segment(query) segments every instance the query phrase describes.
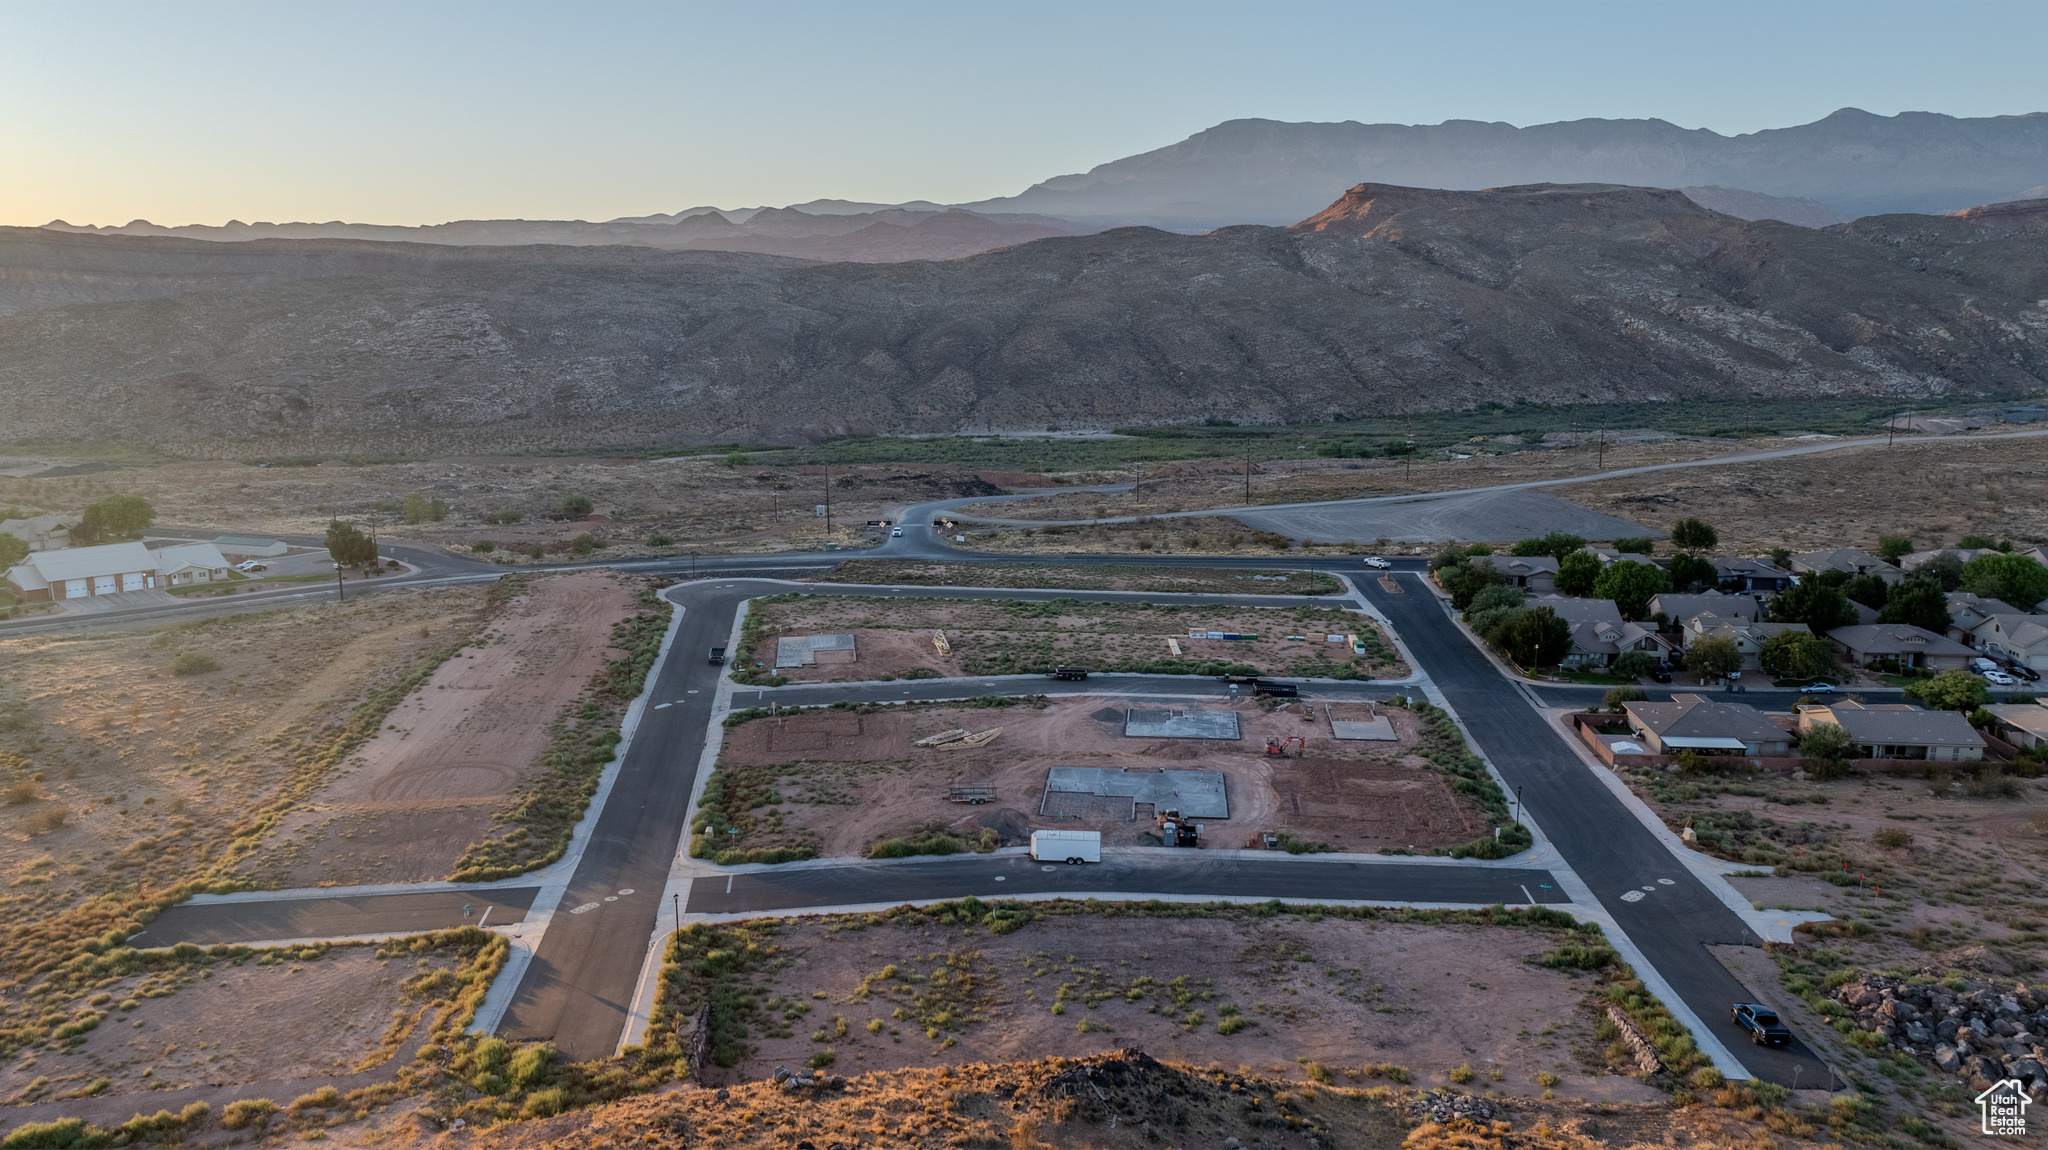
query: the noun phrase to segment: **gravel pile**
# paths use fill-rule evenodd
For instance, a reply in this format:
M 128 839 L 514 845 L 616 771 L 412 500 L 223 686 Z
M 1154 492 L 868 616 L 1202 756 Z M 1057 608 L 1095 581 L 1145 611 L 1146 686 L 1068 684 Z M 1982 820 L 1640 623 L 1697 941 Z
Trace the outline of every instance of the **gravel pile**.
M 1450 1091 L 1428 1091 L 1418 1100 L 1417 1107 L 1438 1122 L 1446 1122 L 1461 1118 L 1481 1122 L 1494 1120 L 1497 1110 L 1482 1098 Z

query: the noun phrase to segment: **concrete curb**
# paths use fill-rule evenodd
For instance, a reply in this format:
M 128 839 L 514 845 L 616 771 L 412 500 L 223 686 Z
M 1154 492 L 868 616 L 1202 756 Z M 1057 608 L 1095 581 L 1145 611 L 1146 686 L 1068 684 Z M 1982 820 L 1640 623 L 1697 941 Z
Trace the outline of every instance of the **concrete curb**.
M 1166 894 L 1138 892 L 1081 891 L 1077 892 L 1043 892 L 981 896 L 986 901 L 1040 902 L 1044 901 L 1157 902 L 1188 904 L 1222 903 L 1251 906 L 1268 904 L 1273 898 L 1252 896 Z M 947 898 L 907 899 L 888 902 L 736 912 L 721 914 L 684 914 L 685 925 L 702 922 L 712 924 L 767 918 L 796 918 L 818 915 L 882 913 L 902 906 L 923 907 L 958 900 L 962 896 Z M 1306 907 L 1314 905 L 1394 909 L 1482 911 L 1495 904 L 1367 900 L 1317 899 L 1310 902 L 1287 903 L 1291 906 Z M 1577 913 L 1578 907 L 1562 904 L 1542 904 L 1564 913 Z

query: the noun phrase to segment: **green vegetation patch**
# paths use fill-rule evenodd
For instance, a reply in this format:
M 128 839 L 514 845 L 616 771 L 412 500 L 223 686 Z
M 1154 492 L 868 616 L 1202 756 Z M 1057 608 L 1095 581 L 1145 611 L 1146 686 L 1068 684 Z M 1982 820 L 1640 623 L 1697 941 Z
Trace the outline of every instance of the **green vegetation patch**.
M 1409 706 L 1423 721 L 1419 754 L 1450 779 L 1453 791 L 1475 798 L 1486 811 L 1499 833 L 1482 836 L 1467 844 L 1433 850 L 1431 854 L 1447 854 L 1454 858 L 1475 857 L 1483 859 L 1505 858 L 1531 847 L 1534 838 L 1528 828 L 1513 819 L 1507 798 L 1480 757 L 1472 753 L 1460 729 L 1446 711 L 1416 699 Z

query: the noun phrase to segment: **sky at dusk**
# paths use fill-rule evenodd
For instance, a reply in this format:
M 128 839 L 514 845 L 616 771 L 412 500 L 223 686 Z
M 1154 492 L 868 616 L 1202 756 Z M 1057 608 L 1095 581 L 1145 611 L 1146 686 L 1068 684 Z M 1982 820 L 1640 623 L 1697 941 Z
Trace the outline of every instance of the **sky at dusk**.
M 0 224 L 333 220 L 401 224 L 498 217 L 601 219 L 711 205 L 787 204 L 817 198 L 958 202 L 1017 193 L 1036 181 L 1156 148 L 1230 118 L 1425 123 L 1461 118 L 1529 124 L 1586 117 L 1653 117 L 1730 134 L 1813 121 L 1840 107 L 1982 116 L 2048 110 L 2048 3 L 645 3 L 167 3 L 8 3 L 0 7 Z

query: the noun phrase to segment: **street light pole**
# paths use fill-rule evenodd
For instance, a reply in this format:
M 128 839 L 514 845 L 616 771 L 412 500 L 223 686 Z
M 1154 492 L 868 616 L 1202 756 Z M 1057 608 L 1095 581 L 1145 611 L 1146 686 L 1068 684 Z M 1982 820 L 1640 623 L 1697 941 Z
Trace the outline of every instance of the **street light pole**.
M 1515 792 L 1516 798 L 1516 809 L 1515 820 L 1518 825 L 1521 823 L 1522 796 L 1523 786 L 1518 785 Z

